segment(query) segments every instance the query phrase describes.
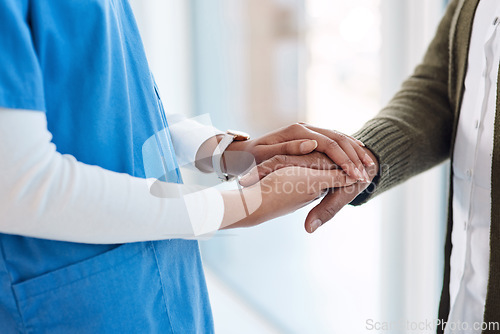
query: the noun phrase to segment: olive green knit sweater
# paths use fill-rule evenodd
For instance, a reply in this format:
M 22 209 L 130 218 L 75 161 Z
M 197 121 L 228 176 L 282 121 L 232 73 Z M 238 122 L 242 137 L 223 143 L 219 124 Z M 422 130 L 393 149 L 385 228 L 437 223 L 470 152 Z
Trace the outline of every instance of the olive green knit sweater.
M 435 37 L 430 45 L 422 62 L 403 84 L 400 90 L 384 109 L 355 134 L 379 159 L 381 171 L 367 191 L 359 196 L 353 203 L 357 205 L 421 172 L 426 170 L 453 156 L 454 143 L 464 89 L 464 81 L 467 70 L 468 53 L 473 20 L 479 0 L 452 0 L 439 26 Z M 500 111 L 500 89 L 497 89 L 497 108 L 495 124 L 492 176 L 492 196 L 490 250 L 490 270 L 484 322 L 500 321 Z M 439 317 L 446 320 L 449 309 L 449 260 L 451 252 L 452 207 L 450 200 L 446 249 L 444 282 Z

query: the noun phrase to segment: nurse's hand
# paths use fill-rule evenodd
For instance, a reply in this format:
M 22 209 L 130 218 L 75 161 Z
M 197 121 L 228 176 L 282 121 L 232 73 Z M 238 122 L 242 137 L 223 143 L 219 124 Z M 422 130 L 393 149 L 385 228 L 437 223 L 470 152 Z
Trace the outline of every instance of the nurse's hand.
M 351 178 L 341 170 L 321 170 L 298 167 L 287 167 L 276 171 L 270 174 L 265 178 L 252 186 L 239 190 L 224 192 L 223 196 L 225 207 L 224 217 L 221 228 L 233 228 L 254 226 L 269 220 L 292 212 L 308 204 L 324 195 L 328 189 L 353 185 L 358 181 Z
M 320 132 L 318 128 L 314 128 L 303 123 L 297 123 L 277 130 L 256 139 L 239 142 L 234 142 L 228 147 L 228 151 L 243 151 L 252 154 L 257 164 L 274 157 L 278 155 L 292 155 L 296 156 L 310 153 L 314 151 L 322 152 L 351 177 L 357 180 L 364 181 L 368 181 L 369 177 L 364 166 L 374 165 L 374 161 L 365 152 L 363 148 L 364 145 L 357 139 L 336 131 L 328 131 L 328 136 Z
M 318 129 L 302 123 L 297 123 L 272 132 L 259 138 L 246 141 L 234 141 L 225 151 L 230 153 L 224 155 L 227 172 L 233 175 L 239 175 L 245 172 L 252 164 L 244 155 L 235 154 L 230 152 L 247 152 L 257 164 L 277 156 L 301 156 L 315 151 L 324 153 L 328 157 L 351 177 L 361 181 L 369 180 L 364 166 L 373 165 L 373 160 L 365 152 L 362 143 L 356 139 L 336 131 L 328 131 L 327 135 Z M 212 171 L 212 162 L 211 157 L 222 135 L 218 138 L 213 137 L 205 142 L 199 150 L 196 159 L 196 164 L 199 169 L 207 172 Z

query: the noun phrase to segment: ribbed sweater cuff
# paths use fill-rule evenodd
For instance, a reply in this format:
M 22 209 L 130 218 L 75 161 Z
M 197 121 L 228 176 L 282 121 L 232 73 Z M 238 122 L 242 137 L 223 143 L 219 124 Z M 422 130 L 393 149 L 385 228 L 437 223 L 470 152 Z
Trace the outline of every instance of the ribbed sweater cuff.
M 411 151 L 411 140 L 405 135 L 401 129 L 394 124 L 390 119 L 378 118 L 370 121 L 360 130 L 352 136 L 362 141 L 366 146 L 377 158 L 379 165 L 379 173 L 374 179 L 371 185 L 355 199 L 351 203 L 351 205 L 359 205 L 363 204 L 377 195 L 406 179 L 411 173 L 410 153 Z

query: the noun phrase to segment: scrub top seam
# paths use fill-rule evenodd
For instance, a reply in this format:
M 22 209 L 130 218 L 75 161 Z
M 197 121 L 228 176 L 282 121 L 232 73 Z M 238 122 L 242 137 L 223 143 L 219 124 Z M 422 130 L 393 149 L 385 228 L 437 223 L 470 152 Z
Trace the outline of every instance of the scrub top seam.
M 171 329 L 171 333 L 175 333 L 174 329 L 173 328 L 172 319 L 171 319 L 169 310 L 167 302 L 167 295 L 164 287 L 164 283 L 161 270 L 160 269 L 157 253 L 156 248 L 153 241 L 150 241 L 155 259 L 155 261 L 160 281 L 161 288 L 162 292 L 162 298 L 164 303 L 165 309 L 169 323 L 170 329 Z

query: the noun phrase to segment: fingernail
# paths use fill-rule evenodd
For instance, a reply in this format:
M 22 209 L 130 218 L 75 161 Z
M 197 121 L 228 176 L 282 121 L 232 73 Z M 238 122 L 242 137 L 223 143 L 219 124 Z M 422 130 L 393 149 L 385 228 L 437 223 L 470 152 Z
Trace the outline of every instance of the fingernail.
M 364 177 L 363 175 L 358 168 L 355 168 L 355 172 L 356 176 L 359 181 L 364 181 Z
M 365 161 L 369 161 L 368 166 L 374 166 L 375 164 L 375 163 L 371 157 L 367 154 L 365 154 Z
M 362 142 L 359 140 L 357 140 L 358 144 L 363 147 L 366 147 L 366 145 Z
M 319 219 L 317 219 L 313 221 L 310 226 L 310 233 L 312 233 L 316 231 L 322 224 L 322 221 Z
M 365 177 L 365 181 L 368 182 L 370 181 L 370 178 L 367 172 L 365 171 L 367 170 L 363 170 L 363 174 Z
M 317 141 L 313 140 L 303 142 L 300 146 L 300 151 L 303 153 L 307 153 L 311 152 L 315 149 L 316 149 L 318 145 Z

